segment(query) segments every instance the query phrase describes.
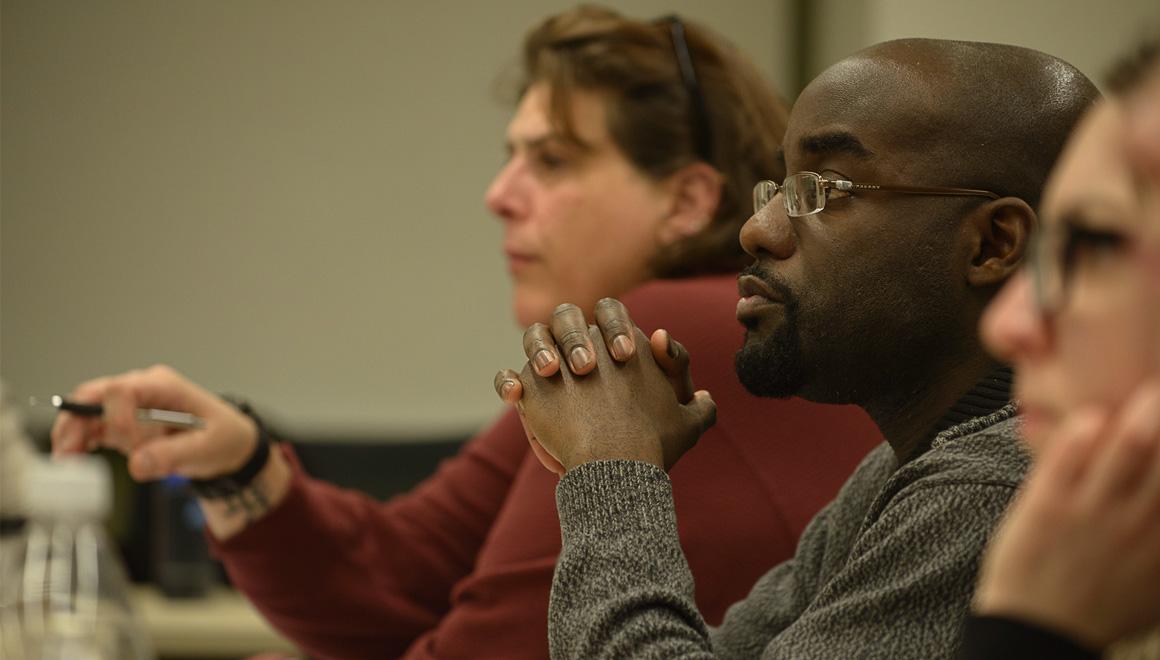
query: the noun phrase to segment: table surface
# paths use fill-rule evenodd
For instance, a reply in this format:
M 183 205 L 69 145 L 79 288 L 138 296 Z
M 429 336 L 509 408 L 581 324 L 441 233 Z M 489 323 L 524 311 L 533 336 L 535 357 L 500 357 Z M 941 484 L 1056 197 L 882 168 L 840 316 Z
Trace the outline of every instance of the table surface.
M 159 657 L 209 658 L 244 658 L 271 651 L 295 653 L 294 646 L 274 630 L 242 595 L 227 587 L 214 587 L 205 597 L 184 599 L 168 598 L 152 585 L 136 585 L 133 590 L 136 605 L 152 638 L 154 649 Z

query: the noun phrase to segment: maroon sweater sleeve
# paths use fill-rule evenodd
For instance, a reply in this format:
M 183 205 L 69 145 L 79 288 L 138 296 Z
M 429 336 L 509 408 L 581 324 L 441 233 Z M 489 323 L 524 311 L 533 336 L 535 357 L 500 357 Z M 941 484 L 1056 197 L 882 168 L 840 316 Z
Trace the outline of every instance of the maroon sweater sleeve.
M 358 492 L 341 489 L 308 476 L 296 465 L 289 493 L 276 509 L 237 536 L 212 544 L 235 585 L 250 598 L 272 625 L 310 654 L 319 657 L 399 657 L 418 635 L 434 627 L 448 611 L 452 586 L 470 572 L 528 448 L 519 419 L 510 412 L 470 442 L 456 456 L 443 462 L 435 474 L 411 492 L 383 503 Z

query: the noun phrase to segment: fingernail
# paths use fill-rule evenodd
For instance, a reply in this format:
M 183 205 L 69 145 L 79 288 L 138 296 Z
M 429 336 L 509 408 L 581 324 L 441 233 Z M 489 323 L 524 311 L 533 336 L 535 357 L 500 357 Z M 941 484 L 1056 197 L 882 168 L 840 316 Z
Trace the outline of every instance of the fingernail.
M 612 342 L 612 352 L 615 358 L 619 360 L 626 360 L 631 356 L 633 345 L 630 339 L 625 335 L 617 335 Z
M 579 371 L 584 369 L 590 365 L 592 357 L 587 348 L 582 346 L 577 346 L 570 352 L 570 360 L 573 371 Z
M 533 358 L 533 361 L 536 368 L 537 372 L 541 372 L 552 362 L 553 358 L 551 352 L 546 349 L 542 349 L 537 352 Z
M 667 352 L 670 358 L 676 359 L 678 354 L 676 345 L 671 336 L 666 331 L 667 348 Z
M 505 380 L 502 384 L 500 389 L 502 397 L 506 398 L 507 396 L 515 386 L 514 382 L 510 380 Z

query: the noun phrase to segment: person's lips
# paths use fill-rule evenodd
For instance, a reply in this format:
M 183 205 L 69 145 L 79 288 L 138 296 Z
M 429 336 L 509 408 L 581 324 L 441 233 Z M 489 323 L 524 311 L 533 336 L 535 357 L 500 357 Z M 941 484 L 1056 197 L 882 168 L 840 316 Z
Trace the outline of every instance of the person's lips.
M 508 269 L 510 273 L 516 274 L 531 266 L 539 260 L 539 257 L 530 251 L 517 248 L 505 247 L 504 252 L 506 258 L 508 262 Z
M 737 304 L 736 317 L 741 321 L 760 315 L 775 306 L 782 306 L 785 302 L 775 290 L 759 278 L 752 275 L 742 275 L 738 280 L 738 287 L 740 298 Z

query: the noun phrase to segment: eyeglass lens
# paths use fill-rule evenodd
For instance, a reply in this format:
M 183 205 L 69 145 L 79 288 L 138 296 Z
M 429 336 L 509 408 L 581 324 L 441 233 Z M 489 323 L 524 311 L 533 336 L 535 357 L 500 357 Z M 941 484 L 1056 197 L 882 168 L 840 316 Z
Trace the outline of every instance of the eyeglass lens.
M 785 180 L 784 189 L 784 198 L 787 212 L 790 217 L 799 217 L 816 212 L 824 206 L 824 190 L 821 177 L 813 173 L 803 172 L 792 175 Z
M 1047 230 L 1040 232 L 1036 237 L 1032 252 L 1030 265 L 1035 289 L 1036 302 L 1041 311 L 1048 312 L 1054 310 L 1060 302 L 1064 287 L 1063 240 L 1059 233 Z
M 756 184 L 753 193 L 755 214 L 767 205 L 780 192 L 783 197 L 783 204 L 789 217 L 799 217 L 818 212 L 824 207 L 825 195 L 823 180 L 816 174 L 809 172 L 802 172 L 787 177 L 781 186 L 772 181 L 761 181 Z
M 755 214 L 771 202 L 778 192 L 780 187 L 775 182 L 768 180 L 762 180 L 755 185 L 753 191 L 753 205 Z

